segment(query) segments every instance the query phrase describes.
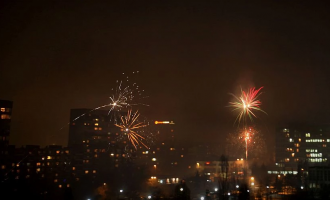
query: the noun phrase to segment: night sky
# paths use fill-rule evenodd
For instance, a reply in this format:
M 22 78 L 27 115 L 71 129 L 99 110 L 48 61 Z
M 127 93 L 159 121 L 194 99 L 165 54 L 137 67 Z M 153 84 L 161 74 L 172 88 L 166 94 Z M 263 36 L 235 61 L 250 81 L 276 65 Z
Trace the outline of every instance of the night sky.
M 263 93 L 260 97 L 263 103 L 262 107 L 268 114 L 259 113 L 255 122 L 263 131 L 270 146 L 275 135 L 275 129 L 278 125 L 290 122 L 325 123 L 329 122 L 330 82 L 330 38 L 330 7 L 320 1 L 316 3 L 306 2 L 294 3 L 282 2 L 244 3 L 236 1 L 92 1 L 47 1 L 2 1 L 0 5 L 0 99 L 14 100 L 14 105 L 10 143 L 16 145 L 35 144 L 46 145 L 52 143 L 67 145 L 68 127 L 59 130 L 69 122 L 69 113 L 71 108 L 92 108 L 108 103 L 112 88 L 116 80 L 122 78 L 121 73 L 141 72 L 136 78 L 148 97 L 145 101 L 151 106 L 139 109 L 148 119 L 175 120 L 178 138 L 190 142 L 208 142 L 212 137 L 212 143 L 221 142 L 227 133 L 234 131 L 235 114 L 227 107 L 229 101 L 233 100 L 229 93 L 238 93 L 240 88 L 264 86 Z

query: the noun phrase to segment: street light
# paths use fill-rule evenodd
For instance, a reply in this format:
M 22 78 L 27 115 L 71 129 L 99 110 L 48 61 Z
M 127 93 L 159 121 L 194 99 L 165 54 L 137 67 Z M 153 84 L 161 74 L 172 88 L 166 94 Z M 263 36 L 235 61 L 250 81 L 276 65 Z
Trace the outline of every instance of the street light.
M 121 189 L 120 192 L 121 193 L 124 191 Z
M 218 190 L 218 188 L 213 189 L 215 190 L 216 193 Z
M 180 188 L 181 193 L 183 190 L 183 188 Z
M 151 199 L 151 195 L 148 195 L 148 199 Z

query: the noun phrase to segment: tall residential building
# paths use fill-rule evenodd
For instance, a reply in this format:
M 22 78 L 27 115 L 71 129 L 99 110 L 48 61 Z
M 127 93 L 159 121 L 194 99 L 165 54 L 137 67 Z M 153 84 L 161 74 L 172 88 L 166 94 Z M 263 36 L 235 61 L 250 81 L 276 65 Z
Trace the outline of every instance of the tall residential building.
M 330 158 L 330 126 L 302 126 L 300 127 L 284 127 L 277 130 L 276 137 L 276 159 L 276 165 L 281 168 L 290 168 L 296 170 L 298 166 L 298 163 L 308 163 L 308 166 L 324 165 L 328 163 Z
M 0 151 L 1 151 L 0 153 L 3 154 L 4 149 L 8 146 L 9 142 L 10 128 L 11 118 L 13 103 L 12 101 L 2 100 L 0 100 Z

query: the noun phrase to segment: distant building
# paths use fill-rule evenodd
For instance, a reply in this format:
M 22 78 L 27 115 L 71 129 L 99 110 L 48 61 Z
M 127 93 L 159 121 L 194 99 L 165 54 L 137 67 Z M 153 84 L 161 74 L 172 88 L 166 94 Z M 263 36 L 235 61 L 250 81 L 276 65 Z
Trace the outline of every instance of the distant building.
M 308 163 L 308 166 L 315 166 L 326 165 L 329 163 L 330 155 L 330 128 L 323 126 L 309 126 L 311 127 L 305 126 L 306 127 L 294 128 L 284 127 L 277 130 L 276 135 L 275 158 L 276 166 L 281 169 L 285 169 L 291 171 L 296 171 L 299 163 Z
M 1 150 L 0 154 L 3 154 L 4 149 L 8 146 L 9 142 L 10 131 L 11 119 L 13 104 L 13 102 L 11 101 L 4 100 L 0 100 L 0 152 Z

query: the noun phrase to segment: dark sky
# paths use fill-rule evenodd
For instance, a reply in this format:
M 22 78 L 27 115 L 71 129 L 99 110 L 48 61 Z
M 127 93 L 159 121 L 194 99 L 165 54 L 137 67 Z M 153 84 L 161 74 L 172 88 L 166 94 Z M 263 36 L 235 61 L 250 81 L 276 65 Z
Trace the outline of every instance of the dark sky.
M 208 141 L 211 137 L 213 142 L 222 141 L 225 134 L 234 130 L 233 123 L 236 115 L 227 106 L 232 99 L 228 93 L 237 93 L 240 87 L 264 86 L 263 93 L 260 97 L 263 103 L 262 107 L 269 115 L 259 113 L 256 122 L 262 128 L 269 142 L 275 136 L 275 125 L 292 121 L 327 123 L 330 98 L 329 62 L 330 58 L 330 27 L 329 6 L 321 2 L 284 2 L 243 3 L 238 1 L 60 1 L 2 1 L 0 5 L 0 99 L 14 100 L 11 138 L 9 143 L 18 145 L 31 144 L 46 145 L 50 143 L 67 144 L 68 128 L 58 130 L 69 121 L 70 108 L 92 108 L 108 103 L 112 88 L 123 72 L 141 71 L 137 77 L 139 84 L 145 89 L 150 107 L 142 108 L 143 114 L 152 119 L 174 120 L 177 125 L 177 134 L 188 141 Z

